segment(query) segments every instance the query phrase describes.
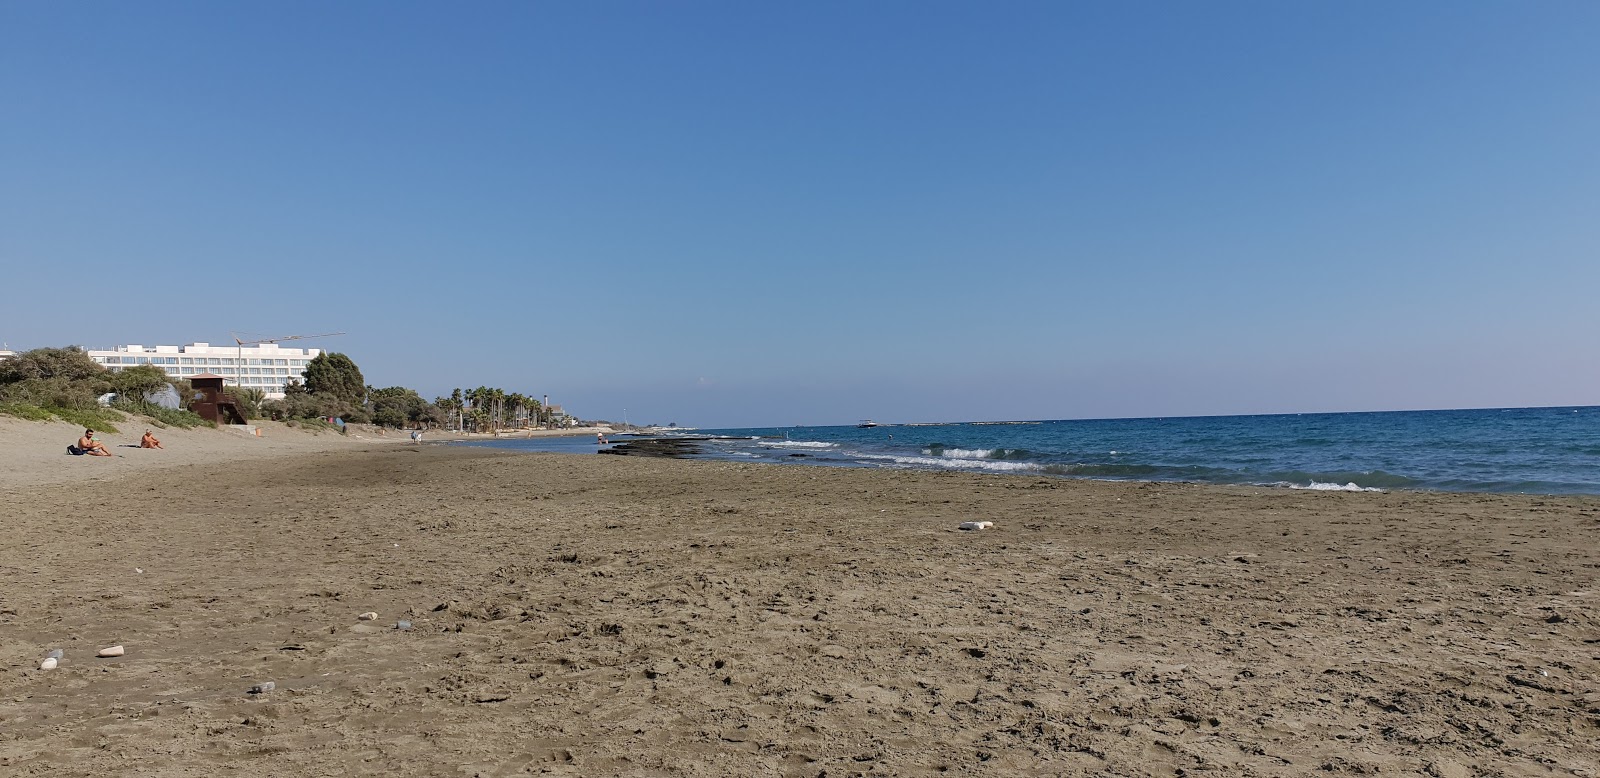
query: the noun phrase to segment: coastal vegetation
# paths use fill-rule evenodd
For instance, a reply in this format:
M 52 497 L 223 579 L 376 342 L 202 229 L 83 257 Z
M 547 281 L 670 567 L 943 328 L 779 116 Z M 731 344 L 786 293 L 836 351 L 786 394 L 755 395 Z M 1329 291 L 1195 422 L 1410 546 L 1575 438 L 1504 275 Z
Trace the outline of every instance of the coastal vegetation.
M 531 395 L 485 386 L 464 390 L 459 388 L 430 402 L 414 389 L 398 386 L 380 388 L 367 385 L 359 366 L 347 355 L 327 351 L 309 361 L 303 381 L 289 380 L 282 399 L 268 400 L 262 390 L 250 387 L 228 387 L 227 393 L 248 419 L 268 418 L 304 426 L 335 426 L 329 420 L 372 424 L 394 428 L 440 428 L 484 432 L 544 426 L 555 421 L 549 409 Z M 34 349 L 0 360 L 0 414 L 34 420 L 58 419 L 111 432 L 129 413 L 146 417 L 156 426 L 191 427 L 210 423 L 188 410 L 163 407 L 152 399 L 170 391 L 179 399 L 194 396 L 189 380 L 170 376 L 158 365 L 135 365 L 114 372 L 93 361 L 80 347 Z M 109 406 L 101 401 L 109 395 Z
M 189 427 L 208 423 L 189 411 L 161 408 L 146 398 L 168 385 L 181 396 L 187 389 L 187 382 L 174 381 L 156 366 L 137 366 L 116 374 L 92 361 L 84 351 L 75 347 L 34 349 L 0 361 L 0 414 L 41 421 L 58 419 L 80 426 L 117 433 L 116 423 L 126 421 L 125 412 L 149 417 L 154 425 Z M 116 398 L 109 407 L 101 404 L 100 398 L 113 393 Z

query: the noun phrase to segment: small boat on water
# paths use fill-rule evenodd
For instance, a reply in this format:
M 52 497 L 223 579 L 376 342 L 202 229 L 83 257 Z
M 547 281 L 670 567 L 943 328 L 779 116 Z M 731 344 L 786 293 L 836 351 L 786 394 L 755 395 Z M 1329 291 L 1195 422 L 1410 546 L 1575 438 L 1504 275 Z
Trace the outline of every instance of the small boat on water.
M 863 419 L 855 426 L 858 428 L 870 428 L 879 426 L 877 423 L 869 419 Z

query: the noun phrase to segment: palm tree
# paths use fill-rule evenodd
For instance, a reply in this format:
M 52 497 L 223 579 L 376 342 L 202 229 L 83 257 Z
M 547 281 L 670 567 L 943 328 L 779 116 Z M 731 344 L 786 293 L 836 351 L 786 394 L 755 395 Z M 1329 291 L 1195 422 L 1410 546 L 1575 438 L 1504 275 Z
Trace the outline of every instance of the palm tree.
M 518 428 L 522 427 L 523 411 L 526 399 L 521 393 L 514 392 L 507 395 L 506 401 L 510 411 L 510 421 L 512 426 Z

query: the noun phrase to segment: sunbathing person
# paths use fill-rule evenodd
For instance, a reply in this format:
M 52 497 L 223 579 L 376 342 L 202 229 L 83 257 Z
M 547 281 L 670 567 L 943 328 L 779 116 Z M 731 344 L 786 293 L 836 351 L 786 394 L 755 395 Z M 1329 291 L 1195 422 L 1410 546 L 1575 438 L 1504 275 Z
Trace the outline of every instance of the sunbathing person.
M 147 429 L 141 439 L 139 447 L 149 449 L 162 449 L 164 448 L 158 439 L 154 437 L 151 431 Z
M 113 456 L 113 454 L 96 438 L 92 429 L 86 429 L 83 435 L 78 442 L 77 446 L 83 453 L 96 456 Z

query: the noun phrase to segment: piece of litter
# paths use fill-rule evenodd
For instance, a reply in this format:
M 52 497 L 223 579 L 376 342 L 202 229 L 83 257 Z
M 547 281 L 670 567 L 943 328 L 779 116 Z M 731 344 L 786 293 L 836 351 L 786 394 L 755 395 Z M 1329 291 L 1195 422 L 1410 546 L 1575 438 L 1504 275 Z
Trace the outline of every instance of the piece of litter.
M 395 629 L 403 631 L 407 631 L 412 629 L 411 621 L 401 620 L 395 624 Z
M 960 524 L 959 529 L 965 531 L 973 531 L 986 529 L 991 527 L 995 524 L 990 521 L 968 521 Z
M 101 649 L 97 652 L 97 656 L 102 657 L 116 657 L 123 656 L 125 652 L 123 645 L 117 645 Z
M 58 664 L 58 660 L 53 657 L 48 657 L 42 661 L 39 667 L 40 670 L 48 670 L 55 669 Z
M 64 658 L 64 650 L 59 648 L 53 649 L 47 653 L 47 658 L 60 659 Z
M 358 615 L 358 619 L 365 621 L 376 620 L 379 615 L 375 612 L 370 611 Z
M 268 681 L 251 687 L 248 693 L 253 694 L 260 694 L 272 691 L 275 689 L 275 682 Z
M 145 571 L 141 568 L 136 567 L 135 570 L 136 574 L 141 574 Z

